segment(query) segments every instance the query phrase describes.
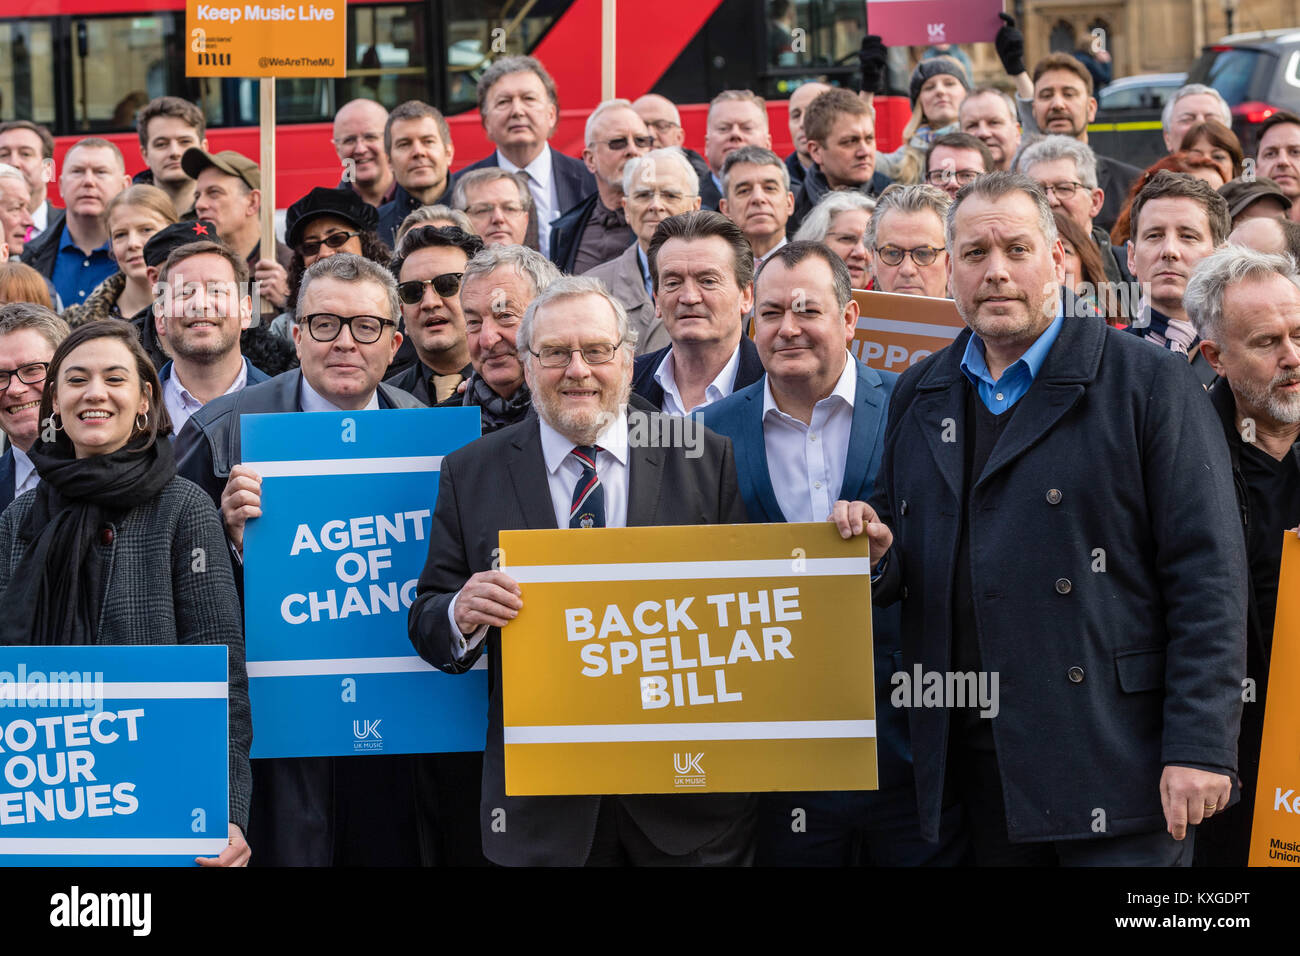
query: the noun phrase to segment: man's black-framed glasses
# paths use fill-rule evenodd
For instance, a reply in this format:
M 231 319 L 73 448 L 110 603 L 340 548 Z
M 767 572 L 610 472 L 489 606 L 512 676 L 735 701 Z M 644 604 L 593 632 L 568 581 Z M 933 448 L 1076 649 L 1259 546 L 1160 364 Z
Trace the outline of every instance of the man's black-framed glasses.
M 11 383 L 12 377 L 16 375 L 21 383 L 30 385 L 39 384 L 46 379 L 49 363 L 45 362 L 27 363 L 15 369 L 0 369 L 0 392 L 5 391 Z
M 308 315 L 303 319 L 312 338 L 319 342 L 332 342 L 338 337 L 343 327 L 347 326 L 354 341 L 360 344 L 371 344 L 379 339 L 385 326 L 397 326 L 393 320 L 371 315 L 342 316 L 332 313 L 322 312 Z
M 945 247 L 924 245 L 908 249 L 893 245 L 887 245 L 876 248 L 875 252 L 883 262 L 890 266 L 897 266 L 901 264 L 905 256 L 910 256 L 915 264 L 922 267 L 930 265 L 934 262 L 939 254 L 945 251 Z
M 350 238 L 360 236 L 359 230 L 351 232 L 336 232 L 318 240 L 305 240 L 298 245 L 297 249 L 304 258 L 317 256 L 323 243 L 333 249 L 340 249 Z
M 459 292 L 463 272 L 441 274 L 428 279 L 416 279 L 404 281 L 398 284 L 397 289 L 401 301 L 409 305 L 416 305 L 423 299 L 425 286 L 432 285 L 439 298 L 448 298 L 454 296 Z
M 544 346 L 539 350 L 528 349 L 536 357 L 542 367 L 555 369 L 568 367 L 574 353 L 581 353 L 584 361 L 588 365 L 606 364 L 612 361 L 621 343 L 596 343 L 585 345 L 579 348 L 572 348 L 565 346 Z

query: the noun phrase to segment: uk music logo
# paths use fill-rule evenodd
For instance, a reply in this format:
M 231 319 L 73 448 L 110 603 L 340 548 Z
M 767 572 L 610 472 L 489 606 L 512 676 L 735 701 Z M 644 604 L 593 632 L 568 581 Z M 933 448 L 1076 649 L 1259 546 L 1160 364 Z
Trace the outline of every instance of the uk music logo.
M 674 753 L 673 759 L 674 769 L 674 787 L 681 789 L 701 789 L 707 786 L 706 774 L 701 765 L 703 753 Z
M 353 743 L 354 751 L 364 752 L 383 751 L 383 739 L 378 727 L 382 719 L 369 720 L 364 719 L 352 721 L 354 739 Z

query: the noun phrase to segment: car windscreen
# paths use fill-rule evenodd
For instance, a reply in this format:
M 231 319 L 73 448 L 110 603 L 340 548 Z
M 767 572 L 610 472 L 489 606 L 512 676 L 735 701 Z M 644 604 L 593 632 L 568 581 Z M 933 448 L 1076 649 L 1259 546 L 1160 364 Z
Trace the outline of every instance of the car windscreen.
M 1203 83 L 1216 89 L 1232 107 L 1250 99 L 1252 81 L 1264 58 L 1273 59 L 1272 55 L 1264 51 L 1246 48 L 1229 48 L 1206 50 L 1188 76 L 1189 82 Z

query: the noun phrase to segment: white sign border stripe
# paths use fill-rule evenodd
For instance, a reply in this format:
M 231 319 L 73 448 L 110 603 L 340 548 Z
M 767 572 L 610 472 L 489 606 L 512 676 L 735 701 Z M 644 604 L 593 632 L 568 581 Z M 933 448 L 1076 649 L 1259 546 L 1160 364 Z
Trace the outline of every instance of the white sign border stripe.
M 907 321 L 902 321 L 868 317 L 859 317 L 857 326 L 859 330 L 901 334 L 919 335 L 954 340 L 963 329 L 954 327 Z
M 58 704 L 67 698 L 94 699 L 226 699 L 228 683 L 223 681 L 133 682 L 106 682 L 101 683 L 89 682 L 63 683 L 0 683 L 0 707 L 14 707 L 19 699 L 29 706 L 35 701 Z
M 848 739 L 875 739 L 875 720 L 819 720 L 815 721 L 768 721 L 649 724 L 520 726 L 504 726 L 503 731 L 505 745 L 640 742 L 753 740 Z
M 261 678 L 319 676 L 346 674 L 419 673 L 427 672 L 443 673 L 417 656 L 397 657 L 281 660 L 275 661 L 246 661 L 246 670 L 250 679 Z M 487 659 L 481 656 L 471 669 L 482 669 L 487 667 Z
M 439 472 L 444 456 L 399 456 L 349 459 L 316 459 L 246 462 L 245 466 L 252 469 L 262 478 L 411 473 Z
M 227 841 L 216 837 L 194 838 L 65 838 L 15 837 L 0 839 L 0 855 L 169 855 L 173 854 L 196 855 L 218 855 L 226 849 Z
M 851 576 L 870 575 L 870 563 L 868 558 L 811 558 L 802 560 L 799 571 L 795 571 L 791 558 L 681 562 L 612 563 L 559 565 L 505 565 L 501 568 L 519 583 L 550 583 L 611 582 L 657 580 L 705 580 L 734 578 Z

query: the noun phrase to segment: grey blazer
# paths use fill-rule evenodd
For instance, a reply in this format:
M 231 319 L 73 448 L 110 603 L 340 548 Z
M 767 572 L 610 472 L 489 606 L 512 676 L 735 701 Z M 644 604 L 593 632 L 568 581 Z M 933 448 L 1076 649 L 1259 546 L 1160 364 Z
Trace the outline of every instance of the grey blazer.
M 613 295 L 627 310 L 630 327 L 637 330 L 638 336 L 634 354 L 640 355 L 655 351 L 671 344 L 671 339 L 661 319 L 656 316 L 654 303 L 644 286 L 637 255 L 638 243 L 634 244 L 616 258 L 588 270 L 585 275 L 603 281 Z
M 105 589 L 95 642 L 102 645 L 224 644 L 228 649 L 229 788 L 229 819 L 247 833 L 251 778 L 249 760 L 252 732 L 241 615 L 220 517 L 207 496 L 191 482 L 176 475 L 154 499 L 127 512 L 117 524 L 109 523 L 93 546 Z M 35 488 L 16 499 L 0 518 L 0 595 L 19 568 L 30 541 L 19 532 L 34 502 Z M 207 557 L 203 574 L 192 570 L 197 548 Z

